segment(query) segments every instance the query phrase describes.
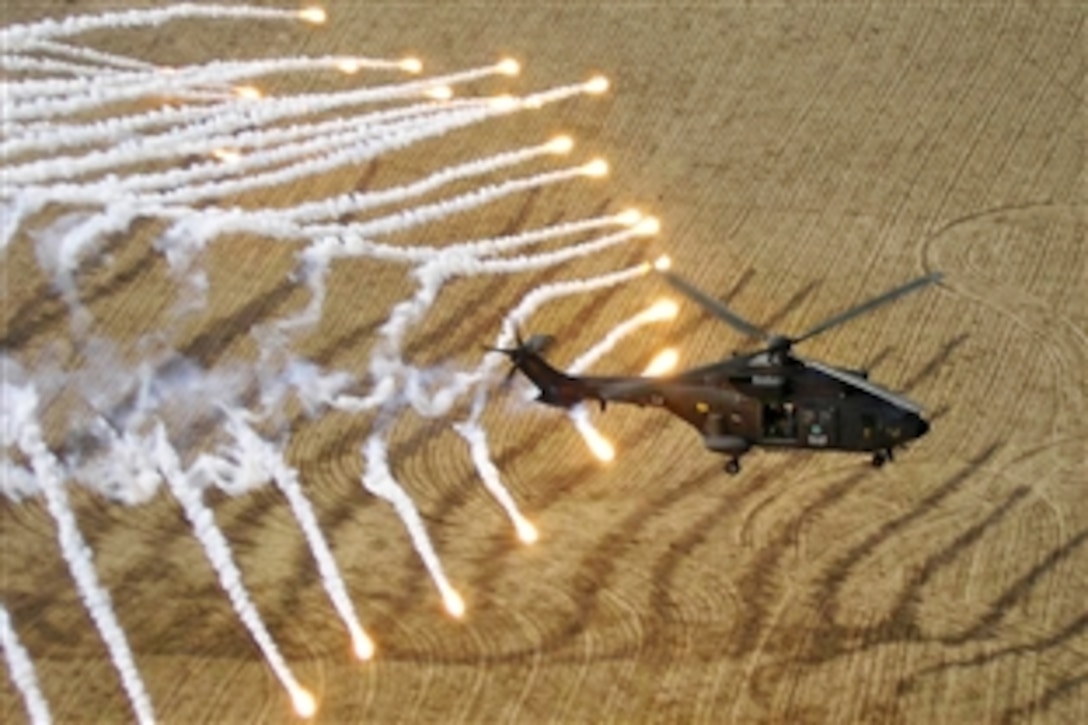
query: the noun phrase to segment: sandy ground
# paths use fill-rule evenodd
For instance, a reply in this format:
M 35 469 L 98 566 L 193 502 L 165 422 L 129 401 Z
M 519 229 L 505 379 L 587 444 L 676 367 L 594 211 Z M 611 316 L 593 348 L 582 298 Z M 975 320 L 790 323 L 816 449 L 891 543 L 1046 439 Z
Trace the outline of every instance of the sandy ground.
M 406 173 L 563 129 L 614 165 L 611 180 L 532 195 L 453 223 L 448 236 L 638 205 L 659 215 L 665 231 L 650 247 L 597 258 L 578 273 L 609 268 L 667 250 L 678 270 L 755 321 L 792 333 L 887 287 L 934 269 L 946 273 L 942 285 L 805 344 L 805 355 L 871 369 L 873 377 L 925 404 L 935 421 L 930 436 L 879 472 L 857 456 L 755 453 L 733 479 L 691 430 L 659 413 L 617 408 L 596 419 L 621 452 L 608 467 L 593 462 L 572 427 L 554 416 L 493 405 L 486 418 L 503 479 L 543 533 L 535 547 L 519 546 L 503 514 L 478 483 L 463 445 L 447 425 L 403 418 L 391 449 L 395 472 L 417 501 L 450 575 L 468 601 L 465 621 L 450 620 L 391 508 L 361 490 L 359 449 L 372 421 L 339 413 L 297 422 L 291 451 L 379 654 L 369 665 L 355 663 L 285 502 L 272 488 L 213 503 L 257 604 L 297 675 L 318 696 L 320 722 L 1088 722 L 1088 514 L 1086 437 L 1088 326 L 1085 232 L 1084 7 L 1077 3 L 876 2 L 694 5 L 683 10 L 655 3 L 330 3 L 331 24 L 317 31 L 263 24 L 180 23 L 145 34 L 97 34 L 98 45 L 177 62 L 248 53 L 418 53 L 437 69 L 467 67 L 511 53 L 525 62 L 519 91 L 607 73 L 612 92 L 454 136 L 349 176 L 345 183 L 384 186 Z M 287 698 L 231 609 L 172 498 L 129 509 L 77 492 L 78 515 L 161 718 L 170 722 L 290 721 Z M 42 504 L 0 504 L 0 590 L 58 721 L 125 721 L 132 714 L 58 551 L 54 526 Z M 306 294 L 282 283 L 290 258 L 256 239 L 238 239 L 209 253 L 215 293 L 206 314 L 178 333 L 179 348 L 210 366 L 254 354 L 247 329 L 305 304 Z M 360 261 L 337 268 L 325 318 L 303 349 L 324 364 L 362 373 L 375 326 L 410 288 L 400 271 Z M 458 283 L 408 345 L 416 359 L 473 364 L 507 308 L 545 275 Z M 148 332 L 172 291 L 162 265 L 137 234 L 83 281 L 100 332 L 121 339 Z M 4 348 L 25 357 L 67 334 L 66 312 L 35 265 L 28 237 L 5 256 Z M 547 307 L 532 326 L 559 335 L 553 359 L 566 362 L 661 291 L 650 281 Z M 598 368 L 633 373 L 666 340 L 682 347 L 685 364 L 714 360 L 740 344 L 734 333 L 687 304 L 673 327 L 648 331 Z M 107 3 L 6 1 L 5 22 L 105 7 Z M 7 723 L 26 717 L 18 692 L 0 683 L 0 712 Z

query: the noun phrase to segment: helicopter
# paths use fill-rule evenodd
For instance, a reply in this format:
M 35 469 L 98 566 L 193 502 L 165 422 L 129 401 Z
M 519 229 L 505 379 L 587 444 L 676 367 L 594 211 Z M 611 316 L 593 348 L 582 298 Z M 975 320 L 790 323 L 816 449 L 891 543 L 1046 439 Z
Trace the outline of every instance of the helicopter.
M 750 352 L 738 352 L 721 361 L 665 377 L 609 377 L 568 375 L 549 364 L 541 354 L 555 339 L 549 335 L 534 335 L 526 341 L 516 332 L 516 348 L 487 348 L 507 356 L 512 364 L 508 379 L 520 370 L 538 389 L 537 402 L 566 409 L 587 401 L 598 401 L 603 411 L 609 402 L 661 407 L 690 424 L 702 435 L 706 449 L 727 456 L 723 469 L 732 476 L 741 472 L 741 457 L 753 448 L 859 452 L 870 454 L 871 464 L 877 468 L 894 459 L 895 450 L 926 435 L 930 427 L 918 404 L 870 380 L 866 370 L 839 367 L 793 354 L 794 347 L 903 296 L 941 280 L 940 272 L 923 276 L 840 313 L 793 337 L 769 332 L 752 323 L 660 264 L 656 269 L 669 284 L 708 312 L 748 337 L 762 339 L 762 346 Z

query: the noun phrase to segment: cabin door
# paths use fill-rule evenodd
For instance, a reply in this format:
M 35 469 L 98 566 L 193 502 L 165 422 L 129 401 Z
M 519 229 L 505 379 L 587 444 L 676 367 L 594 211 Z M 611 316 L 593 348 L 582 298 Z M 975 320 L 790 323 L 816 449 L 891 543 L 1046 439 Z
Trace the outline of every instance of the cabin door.
M 837 443 L 837 431 L 835 411 L 834 407 L 808 407 L 800 410 L 798 414 L 798 434 L 802 444 L 811 447 L 819 448 L 832 447 Z
M 762 416 L 762 432 L 765 441 L 770 443 L 789 444 L 796 444 L 798 438 L 797 427 L 797 411 L 792 402 L 770 402 L 763 405 Z

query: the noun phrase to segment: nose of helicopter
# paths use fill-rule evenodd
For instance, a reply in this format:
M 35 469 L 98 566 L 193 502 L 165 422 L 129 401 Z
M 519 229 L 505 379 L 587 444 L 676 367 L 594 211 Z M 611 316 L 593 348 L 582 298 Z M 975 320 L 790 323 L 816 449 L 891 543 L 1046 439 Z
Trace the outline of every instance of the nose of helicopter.
M 923 437 L 928 433 L 930 426 L 926 420 L 920 416 L 916 415 L 914 418 L 914 437 L 915 439 Z

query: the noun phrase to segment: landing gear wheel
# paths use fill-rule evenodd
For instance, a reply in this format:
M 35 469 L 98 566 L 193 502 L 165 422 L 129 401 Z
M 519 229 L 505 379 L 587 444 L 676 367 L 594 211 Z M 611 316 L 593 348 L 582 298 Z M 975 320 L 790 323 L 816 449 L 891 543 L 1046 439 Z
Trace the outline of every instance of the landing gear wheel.
M 730 460 L 725 463 L 724 468 L 725 472 L 731 475 L 737 475 L 740 470 L 740 465 L 739 460 L 734 458 Z
M 888 459 L 884 452 L 874 452 L 872 459 L 872 466 L 875 468 L 880 468 L 886 463 Z

